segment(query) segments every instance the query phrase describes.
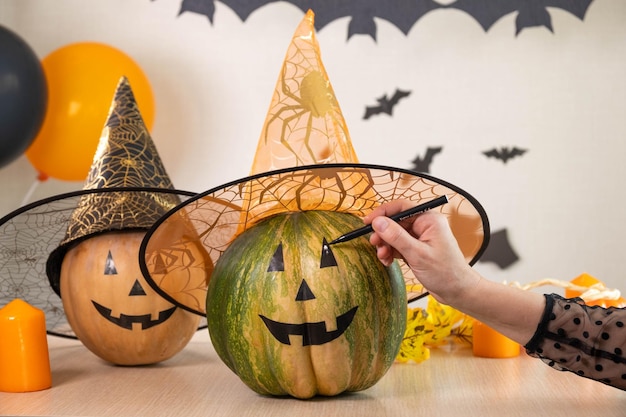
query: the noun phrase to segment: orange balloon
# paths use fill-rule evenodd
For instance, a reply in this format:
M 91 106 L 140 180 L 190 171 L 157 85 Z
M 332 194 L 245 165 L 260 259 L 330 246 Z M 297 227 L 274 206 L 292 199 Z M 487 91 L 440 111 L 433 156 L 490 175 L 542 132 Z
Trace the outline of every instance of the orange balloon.
M 68 45 L 54 51 L 41 61 L 48 85 L 48 101 L 46 115 L 38 135 L 25 153 L 30 162 L 41 174 L 67 181 L 81 181 L 87 178 L 100 137 L 120 78 L 125 75 L 128 79 L 145 124 L 150 131 L 154 121 L 154 98 L 148 79 L 136 62 L 120 50 L 104 44 L 91 42 L 82 42 Z

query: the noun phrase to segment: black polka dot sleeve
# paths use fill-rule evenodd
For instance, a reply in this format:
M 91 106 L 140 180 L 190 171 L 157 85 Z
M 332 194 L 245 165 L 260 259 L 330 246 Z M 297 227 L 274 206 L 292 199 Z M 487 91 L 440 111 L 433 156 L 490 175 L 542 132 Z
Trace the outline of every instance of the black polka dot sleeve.
M 546 307 L 541 321 L 534 336 L 525 346 L 527 353 L 531 356 L 540 358 L 546 363 L 557 370 L 573 372 L 583 377 L 590 378 L 615 387 L 626 390 L 626 333 L 626 309 L 610 307 L 606 308 L 585 305 L 581 299 L 566 299 L 556 294 L 546 294 Z

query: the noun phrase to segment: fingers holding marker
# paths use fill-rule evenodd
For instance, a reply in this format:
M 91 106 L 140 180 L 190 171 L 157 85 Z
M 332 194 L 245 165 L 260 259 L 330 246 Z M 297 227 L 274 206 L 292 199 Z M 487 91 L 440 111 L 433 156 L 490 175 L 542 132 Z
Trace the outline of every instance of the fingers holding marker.
M 388 264 L 396 257 L 405 257 L 406 254 L 410 254 L 412 249 L 419 242 L 411 236 L 407 230 L 401 225 L 384 216 L 378 216 L 372 222 L 372 226 L 374 230 L 374 234 L 370 237 L 370 242 L 377 247 L 377 254 L 379 258 L 383 263 Z

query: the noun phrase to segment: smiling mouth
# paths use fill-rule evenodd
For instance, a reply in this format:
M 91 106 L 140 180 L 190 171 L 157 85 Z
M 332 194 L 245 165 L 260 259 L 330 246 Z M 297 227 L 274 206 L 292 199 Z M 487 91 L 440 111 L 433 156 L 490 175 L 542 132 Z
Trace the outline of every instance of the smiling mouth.
M 262 315 L 259 315 L 272 335 L 280 342 L 287 345 L 291 345 L 289 335 L 295 335 L 302 336 L 302 346 L 317 345 L 321 345 L 329 342 L 339 337 L 344 333 L 351 323 L 359 306 L 355 306 L 354 308 L 336 318 L 337 325 L 337 329 L 332 331 L 327 331 L 325 322 L 304 323 L 298 324 L 283 323 L 272 320 Z
M 92 300 L 94 306 L 101 316 L 120 327 L 131 330 L 133 323 L 140 323 L 143 330 L 153 327 L 162 323 L 171 317 L 177 307 L 175 306 L 169 309 L 159 312 L 158 318 L 156 320 L 152 320 L 150 314 L 138 315 L 130 315 L 122 314 L 118 317 L 113 317 L 111 314 L 112 310 L 105 307 Z

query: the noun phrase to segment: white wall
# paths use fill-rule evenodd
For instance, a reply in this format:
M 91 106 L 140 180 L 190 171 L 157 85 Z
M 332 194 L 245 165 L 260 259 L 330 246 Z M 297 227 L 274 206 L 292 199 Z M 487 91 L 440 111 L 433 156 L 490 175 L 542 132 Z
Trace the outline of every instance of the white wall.
M 623 156 L 626 150 L 626 2 L 619 0 L 594 0 L 583 22 L 561 9 L 550 8 L 554 33 L 544 28 L 528 28 L 515 37 L 515 13 L 502 18 L 486 33 L 467 13 L 439 9 L 421 18 L 407 36 L 388 22 L 377 20 L 378 40 L 358 35 L 347 41 L 347 18 L 334 21 L 318 33 L 324 61 L 361 161 L 410 168 L 412 159 L 431 145 L 445 147 L 431 165 L 431 174 L 463 187 L 484 205 L 494 231 L 506 228 L 520 260 L 505 271 L 488 262 L 475 266 L 491 279 L 528 282 L 547 277 L 568 280 L 585 271 L 626 292 L 623 259 L 626 231 L 622 187 L 626 172 Z M 243 23 L 230 8 L 217 1 L 214 25 L 199 14 L 185 13 L 177 17 L 181 0 L 55 0 L 3 0 L 0 4 L 0 23 L 24 38 L 41 58 L 70 42 L 101 41 L 126 52 L 143 68 L 155 93 L 156 118 L 152 136 L 176 188 L 199 191 L 248 175 L 256 145 L 289 40 L 304 14 L 289 3 L 274 3 L 256 11 Z M 0 169 L 0 217 L 21 206 L 37 174 L 25 156 Z M 412 95 L 395 108 L 393 118 L 383 115 L 363 121 L 364 106 L 386 92 L 390 93 L 397 88 L 412 90 Z M 83 183 L 52 180 L 39 184 L 29 201 L 80 188 Z M 504 164 L 481 154 L 494 146 L 518 146 L 529 150 L 524 156 Z

